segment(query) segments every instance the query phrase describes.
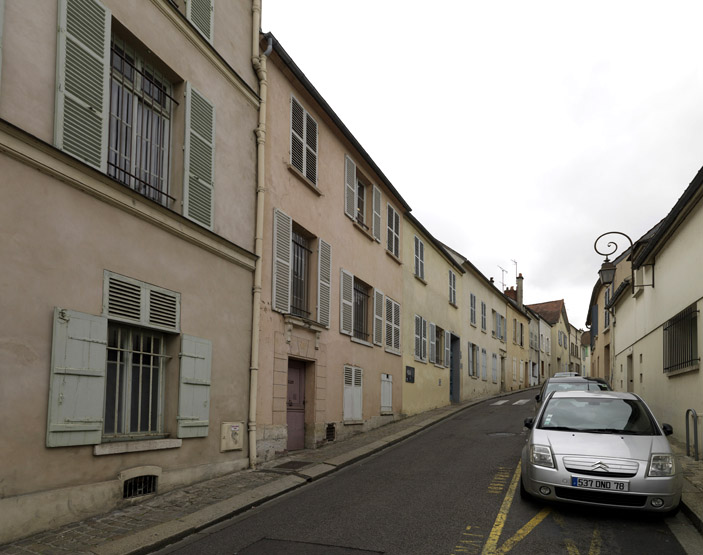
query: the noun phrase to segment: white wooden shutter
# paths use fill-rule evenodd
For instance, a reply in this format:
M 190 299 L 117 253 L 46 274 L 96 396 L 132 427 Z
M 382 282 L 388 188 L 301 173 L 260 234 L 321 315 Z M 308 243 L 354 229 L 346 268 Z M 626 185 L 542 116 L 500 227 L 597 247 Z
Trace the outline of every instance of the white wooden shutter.
M 393 388 L 392 375 L 388 374 L 381 374 L 381 413 L 384 414 L 393 413 L 392 398 L 392 390 Z
M 213 229 L 214 194 L 215 136 L 215 107 L 188 83 L 186 83 L 185 122 L 184 173 L 184 216 L 211 230 Z
M 385 337 L 386 335 L 385 345 L 386 349 L 393 350 L 393 336 L 394 332 L 393 325 L 393 309 L 394 301 L 386 296 L 385 309 Z
M 444 366 L 449 368 L 450 364 L 451 340 L 451 332 L 445 330 L 444 335 Z
M 422 318 L 422 360 L 425 361 L 427 360 L 427 321 Z
M 430 364 L 436 361 L 436 325 L 430 322 L 429 327 L 429 346 L 430 344 L 429 352 L 430 350 L 429 359 Z
M 380 346 L 383 345 L 384 307 L 384 294 L 380 291 L 374 288 L 374 314 L 373 337 L 373 343 Z
M 179 401 L 177 418 L 178 424 L 177 437 L 181 438 L 204 437 L 208 436 L 210 400 L 212 350 L 212 344 L 209 340 L 198 338 L 183 334 L 181 339 Z
M 306 111 L 305 144 L 305 175 L 313 184 L 317 185 L 317 140 L 318 130 L 316 121 Z
M 419 315 L 415 315 L 415 349 L 414 353 L 416 359 L 422 359 L 422 319 Z
M 59 308 L 54 308 L 54 315 L 46 445 L 52 447 L 99 444 L 102 436 L 107 352 L 107 318 Z
M 362 369 L 351 366 L 344 366 L 344 395 L 343 412 L 345 421 L 358 421 L 362 419 Z
M 305 155 L 304 135 L 305 131 L 305 111 L 300 103 L 293 97 L 291 97 L 291 165 L 299 171 L 304 174 L 305 168 L 305 163 L 304 159 Z
M 357 203 L 356 176 L 356 164 L 347 156 L 345 156 L 345 214 L 354 221 Z
M 331 281 L 332 277 L 331 256 L 331 246 L 323 240 L 319 238 L 318 243 L 318 303 L 317 322 L 328 328 L 330 327 L 331 315 Z
M 213 42 L 214 12 L 214 0 L 186 0 L 186 17 L 203 36 L 211 43 Z
M 381 239 L 381 230 L 382 222 L 381 215 L 382 205 L 381 192 L 378 187 L 374 186 L 373 189 L 373 212 L 372 229 L 372 233 L 376 241 L 380 243 Z
M 274 209 L 273 236 L 273 263 L 272 306 L 274 310 L 284 313 L 290 313 L 290 294 L 291 272 L 292 244 L 292 219 L 286 214 L 278 209 Z
M 395 301 L 387 297 L 386 298 L 386 348 L 394 352 L 400 352 L 400 305 Z M 416 322 L 416 345 L 417 343 L 417 320 Z
M 340 299 L 340 332 L 351 336 L 353 332 L 353 275 L 342 269 L 341 274 Z
M 362 420 L 363 395 L 362 382 L 362 376 L 363 372 L 361 368 L 354 368 L 354 393 L 353 416 L 353 420 Z
M 469 377 L 474 375 L 473 369 L 474 359 L 473 346 L 471 342 L 469 342 L 468 345 L 468 373 Z
M 56 94 L 54 133 L 55 146 L 104 173 L 107 171 L 107 148 L 108 140 L 111 13 L 99 0 L 60 0 L 58 7 L 58 24 Z

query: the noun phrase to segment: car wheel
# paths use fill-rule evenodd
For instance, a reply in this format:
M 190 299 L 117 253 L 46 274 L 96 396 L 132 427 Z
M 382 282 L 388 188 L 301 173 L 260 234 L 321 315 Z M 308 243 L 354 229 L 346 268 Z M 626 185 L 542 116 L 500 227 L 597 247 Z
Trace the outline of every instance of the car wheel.
M 522 475 L 520 477 L 519 491 L 520 489 L 520 498 L 523 500 L 531 500 L 532 496 L 528 493 L 524 486 Z

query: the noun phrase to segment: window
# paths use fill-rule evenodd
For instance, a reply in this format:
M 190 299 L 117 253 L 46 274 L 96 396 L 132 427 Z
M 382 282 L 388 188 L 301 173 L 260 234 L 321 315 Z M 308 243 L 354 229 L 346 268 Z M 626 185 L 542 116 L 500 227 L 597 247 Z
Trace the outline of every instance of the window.
M 476 297 L 474 294 L 470 294 L 470 321 L 471 325 L 476 325 Z
M 525 363 L 522 359 L 520 362 L 520 382 L 524 382 L 525 380 Z
M 524 346 L 524 324 L 519 322 L 518 327 L 519 328 L 518 335 L 518 343 L 520 346 Z
M 506 329 L 507 323 L 506 318 L 494 310 L 492 310 L 493 320 L 493 325 L 492 336 L 504 341 L 506 336 L 507 331 Z
M 164 338 L 162 334 L 128 326 L 108 323 L 107 363 L 106 369 L 105 409 L 103 437 L 112 437 L 161 434 L 163 430 L 162 422 L 165 360 Z
M 496 354 L 492 354 L 492 379 L 493 383 L 498 383 L 498 358 Z
M 604 319 L 603 324 L 605 329 L 609 327 L 611 315 L 609 310 L 607 307 L 610 302 L 611 298 L 611 288 L 607 287 L 604 294 Z
M 414 334 L 415 344 L 414 353 L 415 359 L 423 362 L 427 361 L 427 321 L 420 316 L 415 315 L 415 336 Z
M 312 184 L 317 188 L 317 162 L 318 152 L 317 139 L 318 129 L 316 121 L 292 95 L 291 97 L 291 165 Z
M 517 360 L 514 356 L 512 363 L 513 361 L 513 381 L 517 381 Z
M 385 343 L 387 352 L 388 351 L 399 354 L 400 352 L 400 304 L 388 297 L 385 298 L 386 304 L 386 341 Z
M 352 366 L 344 366 L 344 389 L 343 412 L 345 421 L 362 421 L 363 398 L 362 381 L 363 369 Z
M 395 210 L 389 203 L 387 206 L 387 250 L 397 258 L 399 257 L 399 248 L 400 226 L 399 214 Z
M 383 346 L 384 312 L 385 297 L 381 291 L 372 287 L 342 268 L 341 273 L 340 313 L 340 332 L 362 342 Z M 395 333 L 394 325 L 396 320 L 399 328 L 400 306 L 397 305 L 397 320 L 396 315 L 392 313 L 391 332 Z M 391 335 L 391 341 L 395 342 L 396 338 Z M 399 346 L 400 338 L 398 333 L 397 341 Z
M 366 284 L 355 278 L 354 281 L 354 293 L 353 297 L 354 313 L 353 337 L 365 341 L 369 341 L 369 305 L 371 288 Z
M 666 322 L 663 327 L 663 338 L 664 372 L 667 373 L 682 370 L 698 368 L 700 361 L 698 347 L 698 335 L 697 324 L 698 312 L 697 305 L 694 303 Z
M 481 364 L 482 378 L 485 382 L 487 379 L 487 353 L 486 349 L 482 349 L 481 352 Z
M 415 272 L 415 276 L 419 278 L 424 280 L 425 276 L 424 267 L 424 243 L 419 237 L 415 236 L 414 239 L 414 252 Z
M 107 169 L 108 175 L 160 204 L 166 204 L 174 198 L 168 195 L 168 177 L 170 146 L 170 124 L 172 105 L 172 86 L 157 69 L 147 62 L 125 41 L 113 34 L 111 50 L 110 116 Z
M 323 240 L 315 237 L 293 221 L 288 215 L 275 208 L 274 213 L 273 245 L 272 306 L 274 310 L 307 319 L 314 319 L 325 327 L 329 327 L 331 315 L 331 246 Z
M 449 270 L 448 279 L 449 277 L 449 303 L 456 306 L 456 274 L 451 270 Z
M 186 0 L 186 17 L 203 36 L 208 42 L 213 43 L 214 9 L 213 0 Z
M 56 103 L 54 134 L 55 146 L 154 201 L 173 208 L 174 197 L 170 195 L 169 175 L 173 111 L 179 107 L 174 99 L 173 86 L 165 77 L 166 71 L 145 48 L 139 49 L 123 36 L 111 32 L 112 21 L 111 12 L 98 0 L 87 0 L 83 2 L 61 2 L 60 6 L 58 39 Z M 215 107 L 186 81 L 184 106 L 185 122 L 183 149 L 183 216 L 209 229 L 213 230 L 215 146 Z
M 430 355 L 429 362 L 434 363 L 440 366 L 449 367 L 450 357 L 451 333 L 433 323 L 429 323 L 430 350 Z
M 486 312 L 486 304 L 483 302 L 481 302 L 481 327 L 482 331 L 486 331 L 487 327 L 487 323 L 486 321 L 487 317 Z
M 371 231 L 372 235 L 377 242 L 381 242 L 381 192 L 379 188 L 371 184 L 367 177 L 363 176 L 353 161 L 349 156 L 345 156 L 345 214 L 367 232 Z
M 479 359 L 480 355 L 478 346 L 469 342 L 468 345 L 468 357 L 469 361 L 468 366 L 469 376 L 474 377 L 478 377 L 479 365 Z

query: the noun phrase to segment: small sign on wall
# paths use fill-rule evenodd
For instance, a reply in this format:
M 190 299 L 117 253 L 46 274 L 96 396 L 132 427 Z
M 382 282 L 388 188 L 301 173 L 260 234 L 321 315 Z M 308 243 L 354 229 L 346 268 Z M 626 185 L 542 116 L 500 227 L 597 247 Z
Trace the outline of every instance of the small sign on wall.
M 406 366 L 406 382 L 409 383 L 414 383 L 415 381 L 415 368 L 410 366 Z

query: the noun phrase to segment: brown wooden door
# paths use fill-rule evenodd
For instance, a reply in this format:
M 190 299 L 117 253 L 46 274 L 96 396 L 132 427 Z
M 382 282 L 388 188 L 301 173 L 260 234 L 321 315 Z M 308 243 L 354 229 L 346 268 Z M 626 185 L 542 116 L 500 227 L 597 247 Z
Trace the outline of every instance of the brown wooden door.
M 305 419 L 305 363 L 289 359 L 288 372 L 287 405 L 287 426 L 288 434 L 287 449 L 290 451 L 304 449 Z

